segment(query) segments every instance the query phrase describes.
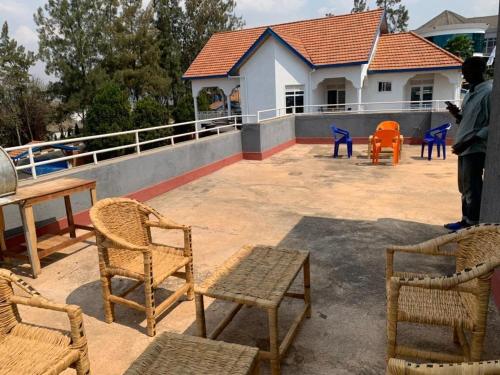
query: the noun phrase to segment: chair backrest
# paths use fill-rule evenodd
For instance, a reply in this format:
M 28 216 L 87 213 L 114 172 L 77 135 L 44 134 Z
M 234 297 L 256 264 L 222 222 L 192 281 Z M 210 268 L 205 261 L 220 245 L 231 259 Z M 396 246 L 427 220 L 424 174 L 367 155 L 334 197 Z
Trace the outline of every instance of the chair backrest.
M 451 127 L 451 123 L 447 123 L 440 126 L 431 129 L 426 132 L 425 136 L 440 137 L 438 138 L 445 139 L 448 131 Z
M 134 200 L 126 198 L 107 198 L 96 203 L 90 210 L 90 217 L 95 229 L 103 236 L 113 241 L 114 238 L 121 239 L 133 245 L 140 246 L 148 245 L 149 241 L 149 237 L 147 228 L 145 224 L 148 219 L 150 212 L 147 207 Z
M 460 231 L 458 234 L 461 238 L 458 240 L 457 259 L 457 273 L 467 268 L 470 268 L 482 263 L 500 262 L 500 225 L 496 224 L 482 225 L 471 227 Z
M 333 137 L 336 141 L 337 139 L 337 135 L 341 135 L 342 136 L 341 138 L 345 136 L 349 137 L 349 132 L 346 130 L 338 128 L 336 125 L 332 125 L 330 126 L 332 133 Z
M 399 142 L 399 138 L 400 134 L 399 131 L 395 130 L 377 130 L 374 135 L 373 137 L 373 141 L 381 144 L 381 147 L 392 147 L 394 142 Z
M 400 131 L 400 125 L 398 122 L 394 121 L 384 121 L 380 123 L 379 123 L 376 129 L 377 131 L 380 130 L 395 130 Z
M 496 374 L 500 373 L 500 361 L 498 360 L 476 362 L 445 364 L 421 364 L 411 363 L 400 359 L 390 358 L 387 369 L 387 375 L 429 375 L 433 374 L 438 375 L 463 375 L 492 374 Z

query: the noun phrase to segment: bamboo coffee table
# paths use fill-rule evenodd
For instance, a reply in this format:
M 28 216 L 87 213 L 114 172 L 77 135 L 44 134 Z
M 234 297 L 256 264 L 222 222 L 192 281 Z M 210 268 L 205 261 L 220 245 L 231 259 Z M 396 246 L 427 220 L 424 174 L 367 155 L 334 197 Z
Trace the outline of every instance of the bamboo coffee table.
M 273 375 L 280 374 L 280 362 L 292 342 L 300 324 L 306 317 L 311 317 L 309 252 L 291 250 L 261 245 L 257 246 L 245 246 L 230 258 L 210 277 L 201 284 L 195 287 L 196 310 L 198 331 L 201 337 L 207 337 L 203 297 L 207 296 L 212 298 L 234 302 L 237 304 L 208 337 L 215 340 L 231 321 L 243 305 L 253 306 L 266 310 L 268 314 L 269 328 L 270 351 L 260 351 L 260 358 L 270 360 Z M 304 300 L 305 305 L 280 344 L 278 340 L 278 309 L 285 296 Z M 304 293 L 291 293 L 287 291 L 302 268 L 304 275 Z

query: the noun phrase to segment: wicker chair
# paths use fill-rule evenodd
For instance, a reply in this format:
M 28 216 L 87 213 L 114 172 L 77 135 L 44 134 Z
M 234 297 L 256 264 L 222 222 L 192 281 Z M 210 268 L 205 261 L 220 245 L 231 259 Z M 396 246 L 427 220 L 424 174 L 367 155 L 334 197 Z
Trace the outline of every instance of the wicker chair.
M 413 246 L 398 246 L 387 249 L 387 268 L 386 273 L 388 299 L 387 312 L 388 358 L 399 356 L 419 358 L 434 361 L 456 362 L 479 361 L 482 353 L 485 334 L 492 275 L 495 268 L 500 266 L 500 226 L 496 224 L 481 224 Z M 397 322 L 406 322 L 453 327 L 454 341 L 461 346 L 464 355 L 458 355 L 420 350 L 405 346 L 397 345 Z M 393 272 L 394 252 L 414 253 L 435 256 L 445 256 L 454 257 L 456 261 L 456 273 L 449 276 L 433 276 L 415 273 Z M 466 338 L 465 330 L 471 332 L 470 344 Z
M 398 359 L 390 359 L 388 365 L 386 374 L 389 375 L 465 375 L 500 374 L 500 360 L 477 362 L 438 364 L 417 364 Z
M 7 270 L 0 269 L 0 373 L 21 375 L 58 374 L 73 366 L 79 375 L 90 374 L 90 369 L 86 337 L 83 329 L 82 311 L 78 306 L 52 303 L 44 298 L 35 290 L 19 277 Z M 23 323 L 18 310 L 17 305 L 22 305 L 59 312 L 67 313 L 70 323 L 70 334 L 61 331 Z M 14 294 L 13 285 L 17 286 L 29 296 L 23 296 Z
M 157 317 L 186 293 L 188 299 L 192 300 L 194 296 L 194 290 L 191 241 L 191 227 L 177 224 L 170 221 L 151 208 L 131 199 L 123 198 L 109 198 L 100 201 L 90 209 L 90 218 L 96 230 L 96 239 L 98 250 L 106 322 L 110 323 L 114 321 L 114 304 L 119 303 L 140 311 L 145 311 L 147 322 L 147 333 L 150 337 L 155 335 L 155 328 Z M 156 244 L 152 241 L 151 232 L 152 227 L 168 230 L 181 230 L 184 235 L 184 248 Z M 170 276 L 186 279 L 186 283 L 162 303 L 155 307 L 155 288 Z M 111 280 L 113 276 L 120 276 L 138 280 L 130 288 L 118 295 L 112 295 Z M 145 295 L 145 306 L 125 298 L 129 293 L 137 288 L 144 283 Z M 151 215 L 156 220 L 148 220 Z M 180 268 L 185 268 L 185 272 L 180 272 Z

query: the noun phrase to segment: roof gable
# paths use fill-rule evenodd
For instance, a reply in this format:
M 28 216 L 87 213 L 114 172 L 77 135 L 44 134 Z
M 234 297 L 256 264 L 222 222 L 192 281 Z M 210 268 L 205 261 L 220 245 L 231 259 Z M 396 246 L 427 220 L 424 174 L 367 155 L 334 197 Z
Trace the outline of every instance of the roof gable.
M 376 73 L 402 71 L 435 70 L 444 69 L 460 69 L 463 61 L 456 56 L 441 48 L 422 37 L 412 32 L 407 33 L 389 34 L 380 36 L 375 55 L 369 67 L 369 73 Z
M 384 14 L 383 10 L 378 9 L 373 11 L 294 22 L 270 26 L 214 34 L 198 55 L 184 75 L 184 78 L 199 78 L 225 76 L 234 73 L 241 64 L 271 35 L 289 48 L 296 55 L 311 66 L 317 67 L 350 64 L 362 64 L 368 62 L 373 46 L 380 29 Z

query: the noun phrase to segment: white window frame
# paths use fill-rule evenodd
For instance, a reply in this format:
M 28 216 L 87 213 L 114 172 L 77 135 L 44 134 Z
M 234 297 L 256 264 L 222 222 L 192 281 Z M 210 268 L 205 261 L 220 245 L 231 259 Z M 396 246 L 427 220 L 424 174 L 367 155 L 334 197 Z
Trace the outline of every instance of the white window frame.
M 392 92 L 392 82 L 390 81 L 379 81 L 378 84 L 378 92 Z
M 304 85 L 292 85 L 288 86 L 285 86 L 285 105 L 287 114 L 303 113 L 305 109 L 305 89 Z M 291 106 L 287 105 L 287 98 L 293 98 L 293 105 Z M 297 105 L 297 98 L 302 97 L 302 105 Z M 301 108 L 301 111 L 297 112 L 297 108 Z

